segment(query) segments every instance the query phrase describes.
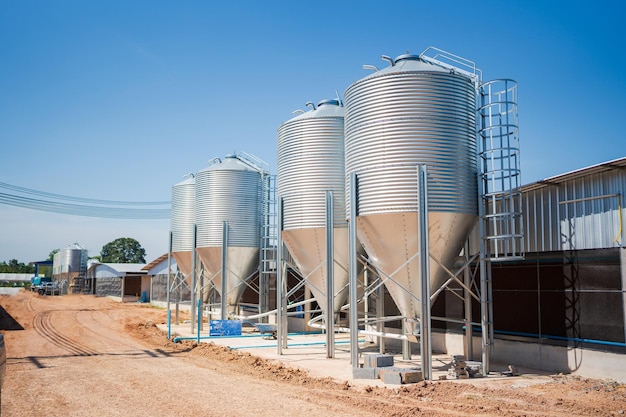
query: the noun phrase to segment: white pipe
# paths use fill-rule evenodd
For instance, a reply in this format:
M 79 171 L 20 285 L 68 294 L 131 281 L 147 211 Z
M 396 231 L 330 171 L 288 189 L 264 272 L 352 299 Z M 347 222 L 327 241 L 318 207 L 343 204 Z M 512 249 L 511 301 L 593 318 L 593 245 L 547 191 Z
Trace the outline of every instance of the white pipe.
M 399 340 L 409 340 L 407 336 L 400 334 L 383 332 L 364 330 L 359 330 L 357 334 L 362 335 L 373 336 Z M 308 324 L 309 327 L 321 329 L 326 330 L 326 326 L 323 324 L 313 323 L 316 319 L 312 319 Z M 342 327 L 335 327 L 334 330 L 339 332 L 346 333 L 350 333 L 350 328 Z M 321 318 L 323 316 L 317 316 Z

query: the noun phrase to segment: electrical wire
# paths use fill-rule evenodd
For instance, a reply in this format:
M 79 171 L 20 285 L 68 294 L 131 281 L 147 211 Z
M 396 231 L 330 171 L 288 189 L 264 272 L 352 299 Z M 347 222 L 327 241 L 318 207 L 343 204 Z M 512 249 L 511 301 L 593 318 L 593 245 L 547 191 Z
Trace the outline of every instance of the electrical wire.
M 50 193 L 20 187 L 0 182 L 0 187 L 24 194 L 34 195 L 43 198 L 34 198 L 16 194 L 0 193 L 0 204 L 4 204 L 19 207 L 42 211 L 88 217 L 126 219 L 170 219 L 170 201 L 134 202 L 83 198 Z M 83 202 L 88 204 L 78 204 L 68 203 L 63 201 Z M 154 208 L 158 205 L 168 207 Z
M 16 191 L 23 194 L 29 194 L 43 197 L 47 197 L 59 200 L 81 202 L 105 205 L 114 205 L 129 206 L 136 205 L 140 206 L 163 205 L 169 205 L 171 201 L 158 201 L 138 202 L 134 202 L 110 200 L 103 200 L 86 198 L 69 196 L 45 192 L 43 191 L 35 190 L 0 182 L 0 188 L 4 188 L 9 190 Z

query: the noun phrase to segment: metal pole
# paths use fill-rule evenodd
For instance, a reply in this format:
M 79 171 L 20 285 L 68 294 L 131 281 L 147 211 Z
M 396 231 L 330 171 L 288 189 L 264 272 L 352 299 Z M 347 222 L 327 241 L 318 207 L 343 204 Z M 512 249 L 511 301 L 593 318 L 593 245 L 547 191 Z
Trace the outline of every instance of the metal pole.
M 201 266 L 196 265 L 196 268 L 199 269 L 199 284 L 197 305 L 198 309 L 198 317 L 199 321 L 198 328 L 198 336 L 203 328 L 202 316 L 202 312 L 204 303 L 204 272 Z M 198 226 L 194 225 L 194 242 L 196 242 L 197 232 L 197 227 Z M 196 256 L 194 249 L 194 257 Z
M 171 275 L 171 260 L 172 248 L 173 238 L 173 234 L 170 230 L 169 236 L 168 255 L 168 270 L 167 277 L 166 298 L 167 308 L 168 314 L 171 310 L 170 305 L 170 297 Z M 169 340 L 169 336 L 168 334 L 168 338 Z
M 428 214 L 427 169 L 425 165 L 419 165 L 417 174 L 418 178 L 419 218 L 418 224 L 419 228 L 420 271 L 421 279 L 421 292 L 420 296 L 421 306 L 420 333 L 422 371 L 424 380 L 430 380 L 432 376 L 432 366 L 430 308 L 430 273 L 429 269 L 430 257 L 429 258 Z
M 277 336 L 277 354 L 282 356 L 283 322 L 283 299 L 284 295 L 283 288 L 283 270 L 282 265 L 283 261 L 282 244 L 283 246 L 282 235 L 282 197 L 278 197 L 277 204 L 277 252 L 276 256 L 277 264 L 276 295 L 277 317 L 276 316 Z
M 407 339 L 402 339 L 402 348 L 403 360 L 411 360 L 411 347 L 410 342 L 407 337 Z M 406 320 L 402 320 L 402 334 L 406 334 L 407 332 Z
M 166 294 L 167 313 L 168 325 L 168 341 L 171 337 L 171 307 L 170 303 L 171 299 L 170 297 L 171 277 L 171 259 L 173 238 L 173 234 L 170 230 L 169 236 L 168 255 L 168 262 Z
M 191 313 L 190 321 L 191 325 L 191 334 L 194 334 L 195 330 L 196 309 L 197 285 L 196 263 L 197 261 L 196 249 L 197 237 L 197 227 L 194 222 L 193 229 L 193 243 L 192 262 L 191 271 L 192 277 L 191 300 L 191 307 L 190 305 Z
M 200 335 L 202 318 L 201 311 L 201 303 L 202 305 L 201 299 L 198 299 L 197 302 L 197 316 L 198 314 L 197 321 L 198 319 L 197 328 L 197 340 L 198 346 L 200 343 Z
M 224 220 L 223 225 L 222 248 L 222 258 L 221 281 L 221 320 L 227 320 L 227 265 L 228 258 L 227 254 L 228 250 L 228 222 Z
M 357 233 L 356 221 L 357 213 L 357 189 L 357 176 L 353 171 L 350 175 L 350 199 L 349 222 L 349 304 L 350 340 L 350 359 L 353 370 L 359 368 L 358 355 L 358 322 L 357 299 L 357 255 L 356 251 Z
M 384 301 L 384 286 L 380 285 L 377 290 L 376 308 L 376 312 L 377 320 L 385 316 Z M 381 336 L 382 337 L 378 337 L 379 349 L 379 354 L 384 354 L 386 350 L 385 342 L 385 338 Z M 377 331 L 381 333 L 384 332 L 384 322 L 378 320 L 377 325 Z
M 468 288 L 471 288 L 471 277 L 469 263 L 464 270 L 464 283 L 466 288 L 464 291 L 465 328 L 466 346 L 466 356 L 468 360 L 473 360 L 473 340 L 472 317 L 472 298 Z M 464 252 L 466 261 L 466 265 L 469 258 L 469 239 L 465 244 Z
M 327 358 L 335 358 L 334 349 L 335 344 L 334 319 L 335 316 L 334 311 L 334 236 L 333 195 L 332 191 L 326 191 L 326 268 L 327 272 L 326 287 L 327 299 L 326 310 L 326 338 Z
M 489 323 L 487 303 L 488 301 L 486 252 L 487 248 L 485 242 L 486 233 L 485 214 L 484 183 L 484 179 L 479 169 L 478 177 L 479 195 L 479 230 L 480 234 L 479 251 L 480 296 L 481 322 L 481 357 L 483 368 L 483 375 L 486 376 L 489 374 L 489 352 L 487 348 L 489 344 L 488 337 L 488 321 Z

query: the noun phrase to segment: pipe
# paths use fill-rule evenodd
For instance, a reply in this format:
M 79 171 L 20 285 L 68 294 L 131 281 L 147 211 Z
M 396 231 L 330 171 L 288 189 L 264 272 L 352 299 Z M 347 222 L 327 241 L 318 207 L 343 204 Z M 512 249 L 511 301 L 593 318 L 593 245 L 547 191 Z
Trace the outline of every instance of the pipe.
M 537 339 L 547 339 L 565 341 L 571 341 L 581 343 L 585 343 L 621 347 L 626 347 L 626 343 L 582 338 L 573 338 L 560 336 L 548 335 L 542 335 L 530 333 L 507 331 L 498 330 L 494 331 L 495 334 L 515 336 L 536 338 Z
M 402 334 L 391 333 L 374 331 L 366 330 L 358 330 L 358 335 L 371 336 L 382 337 L 390 339 L 403 340 L 409 340 L 407 336 Z M 313 319 L 312 321 L 308 323 L 308 326 L 313 328 L 326 329 L 323 324 L 313 323 Z M 342 327 L 336 327 L 333 329 L 337 332 L 347 333 L 351 333 L 350 328 Z
M 381 59 L 386 61 L 390 63 L 390 66 L 394 66 L 395 65 L 394 60 L 390 57 L 382 54 Z
M 371 70 L 376 72 L 379 71 L 379 68 L 375 67 L 377 66 L 371 65 L 366 64 L 361 67 L 365 70 Z
M 279 310 L 277 309 L 267 312 L 254 315 L 245 316 L 235 315 L 231 317 L 241 320 L 247 320 L 265 317 L 276 314 Z M 291 309 L 301 305 L 303 305 L 315 300 L 314 297 L 310 299 L 299 302 L 289 304 L 285 306 L 286 310 Z
M 230 350 L 251 349 L 258 348 L 271 348 L 277 346 L 272 344 L 273 345 L 248 346 L 230 347 Z M 324 342 L 314 342 L 294 343 L 288 346 L 308 346 L 321 345 L 326 344 L 325 340 Z M 335 341 L 335 345 L 338 344 L 346 344 L 351 342 L 349 341 Z M 364 338 L 363 340 L 359 340 L 359 342 L 365 342 Z
M 167 321 L 168 335 L 167 337 L 169 341 L 171 338 L 171 310 L 168 309 L 167 314 Z
M 251 338 L 264 337 L 267 335 L 261 334 L 248 334 L 246 335 L 240 335 L 218 336 L 211 336 L 209 335 L 197 337 L 198 336 L 178 336 L 173 339 L 174 343 L 185 340 L 205 340 L 212 339 L 210 340 L 221 339 L 226 339 L 231 338 L 235 339 L 242 338 Z M 306 335 L 321 334 L 320 332 L 296 332 L 288 334 L 291 336 Z

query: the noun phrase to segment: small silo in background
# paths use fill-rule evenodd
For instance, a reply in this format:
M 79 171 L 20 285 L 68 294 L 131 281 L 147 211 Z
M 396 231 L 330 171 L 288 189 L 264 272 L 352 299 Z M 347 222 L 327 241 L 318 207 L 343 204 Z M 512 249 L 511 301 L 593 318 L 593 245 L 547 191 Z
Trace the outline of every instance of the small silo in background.
M 193 244 L 195 218 L 195 201 L 196 197 L 195 182 L 195 177 L 189 173 L 187 178 L 172 187 L 171 192 L 171 247 L 172 255 L 176 261 L 178 267 L 189 285 L 191 284 Z
M 53 258 L 53 280 L 58 281 L 60 285 L 62 292 L 66 293 L 76 277 L 85 277 L 87 269 L 88 254 L 88 250 L 83 247 L 78 243 L 74 243 L 56 253 Z

